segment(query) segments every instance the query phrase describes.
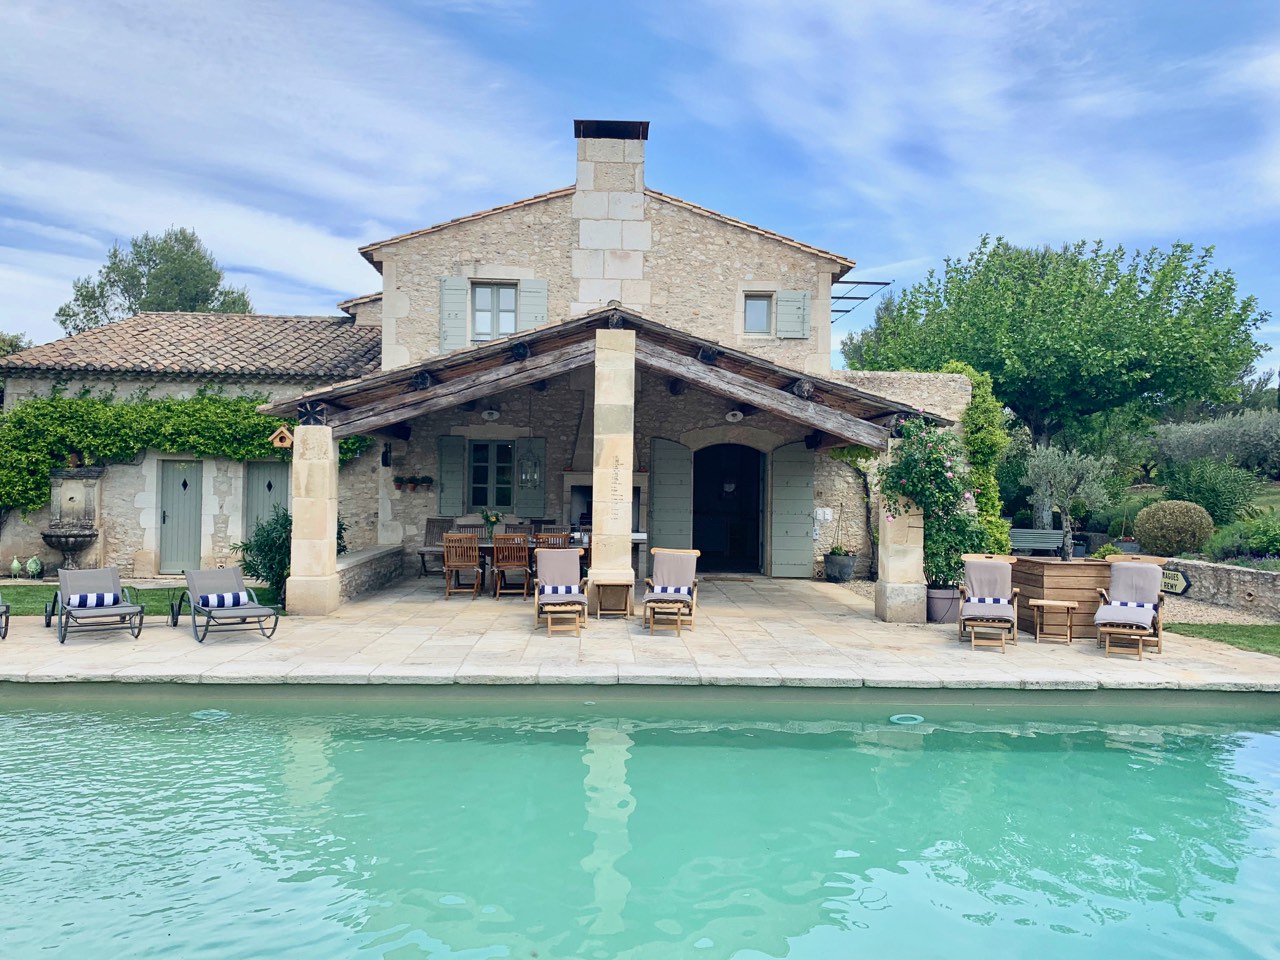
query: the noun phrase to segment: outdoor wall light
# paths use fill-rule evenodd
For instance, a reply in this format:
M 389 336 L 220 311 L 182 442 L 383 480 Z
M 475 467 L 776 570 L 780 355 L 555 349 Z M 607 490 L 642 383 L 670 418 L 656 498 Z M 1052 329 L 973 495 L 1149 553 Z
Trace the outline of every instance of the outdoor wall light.
M 542 464 L 539 458 L 529 451 L 519 459 L 517 466 L 518 485 L 525 489 L 537 488 L 542 485 Z

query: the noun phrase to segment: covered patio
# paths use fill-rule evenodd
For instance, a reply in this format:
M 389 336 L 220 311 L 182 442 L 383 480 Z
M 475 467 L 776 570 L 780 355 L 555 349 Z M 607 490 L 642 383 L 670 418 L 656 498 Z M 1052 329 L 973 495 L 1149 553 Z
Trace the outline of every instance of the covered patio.
M 590 533 L 588 593 L 598 584 L 632 583 L 643 570 L 643 550 L 633 559 L 635 546 L 701 549 L 701 570 L 809 579 L 822 552 L 820 523 L 830 544 L 832 516 L 848 502 L 848 522 L 866 542 L 861 495 L 851 503 L 852 472 L 823 453 L 853 444 L 883 453 L 888 447 L 892 418 L 914 412 L 900 403 L 710 342 L 613 307 L 574 320 L 481 344 L 428 361 L 369 376 L 261 407 L 263 413 L 300 420 L 294 440 L 292 574 L 288 588 L 291 611 L 309 615 L 330 614 L 343 599 L 334 550 L 339 512 L 368 518 L 382 549 L 400 548 L 411 568 L 425 532 L 450 520 L 478 526 L 486 513 L 528 524 L 555 523 Z M 905 591 L 923 603 L 919 524 L 901 523 L 881 530 L 879 581 L 888 601 L 879 605 L 882 619 L 916 619 L 891 602 Z M 336 441 L 355 435 L 376 436 L 382 443 L 381 465 L 353 503 L 350 485 L 339 504 Z M 415 500 L 391 488 L 397 471 L 433 478 Z

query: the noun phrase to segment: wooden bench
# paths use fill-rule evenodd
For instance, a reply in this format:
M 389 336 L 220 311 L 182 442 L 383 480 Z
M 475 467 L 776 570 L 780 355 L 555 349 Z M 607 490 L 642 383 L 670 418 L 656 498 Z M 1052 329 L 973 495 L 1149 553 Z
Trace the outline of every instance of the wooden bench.
M 1063 542 L 1063 532 L 1059 530 L 1051 530 L 1020 528 L 1010 529 L 1010 537 L 1013 551 L 1045 551 L 1060 552 Z

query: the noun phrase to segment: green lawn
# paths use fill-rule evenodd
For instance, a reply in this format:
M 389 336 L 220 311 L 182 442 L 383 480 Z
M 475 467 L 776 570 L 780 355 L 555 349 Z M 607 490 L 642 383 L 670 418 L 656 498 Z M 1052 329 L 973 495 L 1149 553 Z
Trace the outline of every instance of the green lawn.
M 1266 625 L 1237 625 L 1217 624 L 1213 625 L 1166 623 L 1167 630 L 1189 636 L 1198 637 L 1223 642 L 1242 649 L 1280 656 L 1280 624 Z
M 0 579 L 0 599 L 11 606 L 11 616 L 42 616 L 47 602 L 51 601 L 57 588 L 55 582 L 42 585 L 28 584 L 8 585 Z M 171 597 L 175 600 L 180 596 L 180 591 L 166 588 L 149 588 L 136 591 L 146 615 L 157 617 L 168 616 Z M 274 590 L 264 587 L 255 590 L 258 599 L 265 604 L 273 605 L 277 602 Z
M 1280 513 L 1280 483 L 1269 483 L 1264 486 L 1259 494 L 1254 500 L 1255 505 L 1264 510 L 1272 508 Z

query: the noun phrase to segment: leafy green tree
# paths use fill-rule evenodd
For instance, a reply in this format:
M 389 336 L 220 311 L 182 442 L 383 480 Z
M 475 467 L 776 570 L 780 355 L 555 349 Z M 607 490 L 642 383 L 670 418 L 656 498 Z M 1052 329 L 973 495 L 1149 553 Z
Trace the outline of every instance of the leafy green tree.
M 95 278 L 85 277 L 73 281 L 73 298 L 57 310 L 55 318 L 68 334 L 74 334 L 142 312 L 168 311 L 232 313 L 253 313 L 247 290 L 226 286 L 224 273 L 210 252 L 193 231 L 185 228 L 169 228 L 160 237 L 147 233 L 131 239 L 128 250 L 115 243 L 110 250 L 107 261 Z
M 12 334 L 8 333 L 0 332 L 0 356 L 5 356 L 22 351 L 32 346 L 32 342 L 25 334 L 19 333 Z
M 1001 518 L 1003 507 L 995 471 L 1011 441 L 1006 426 L 1007 415 L 1003 406 L 994 396 L 991 377 L 962 362 L 952 361 L 943 366 L 942 372 L 964 374 L 972 383 L 971 399 L 960 421 L 978 518 L 987 535 L 986 552 L 1005 554 L 1011 553 L 1010 524 Z
M 1022 248 L 986 236 L 965 259 L 947 260 L 941 275 L 934 273 L 899 296 L 891 307 L 879 312 L 871 332 L 844 341 L 846 359 L 870 369 L 938 370 L 949 360 L 960 360 L 991 375 L 996 396 L 1029 426 L 1037 446 L 1046 446 L 1064 427 L 1096 413 L 1132 404 L 1149 411 L 1186 403 L 1194 399 L 1225 402 L 1238 398 L 1242 375 L 1264 350 L 1252 334 L 1268 317 L 1251 297 L 1239 298 L 1234 274 L 1212 267 L 1212 247 L 1198 252 L 1185 243 L 1128 255 L 1124 249 L 1078 243 L 1055 250 Z

